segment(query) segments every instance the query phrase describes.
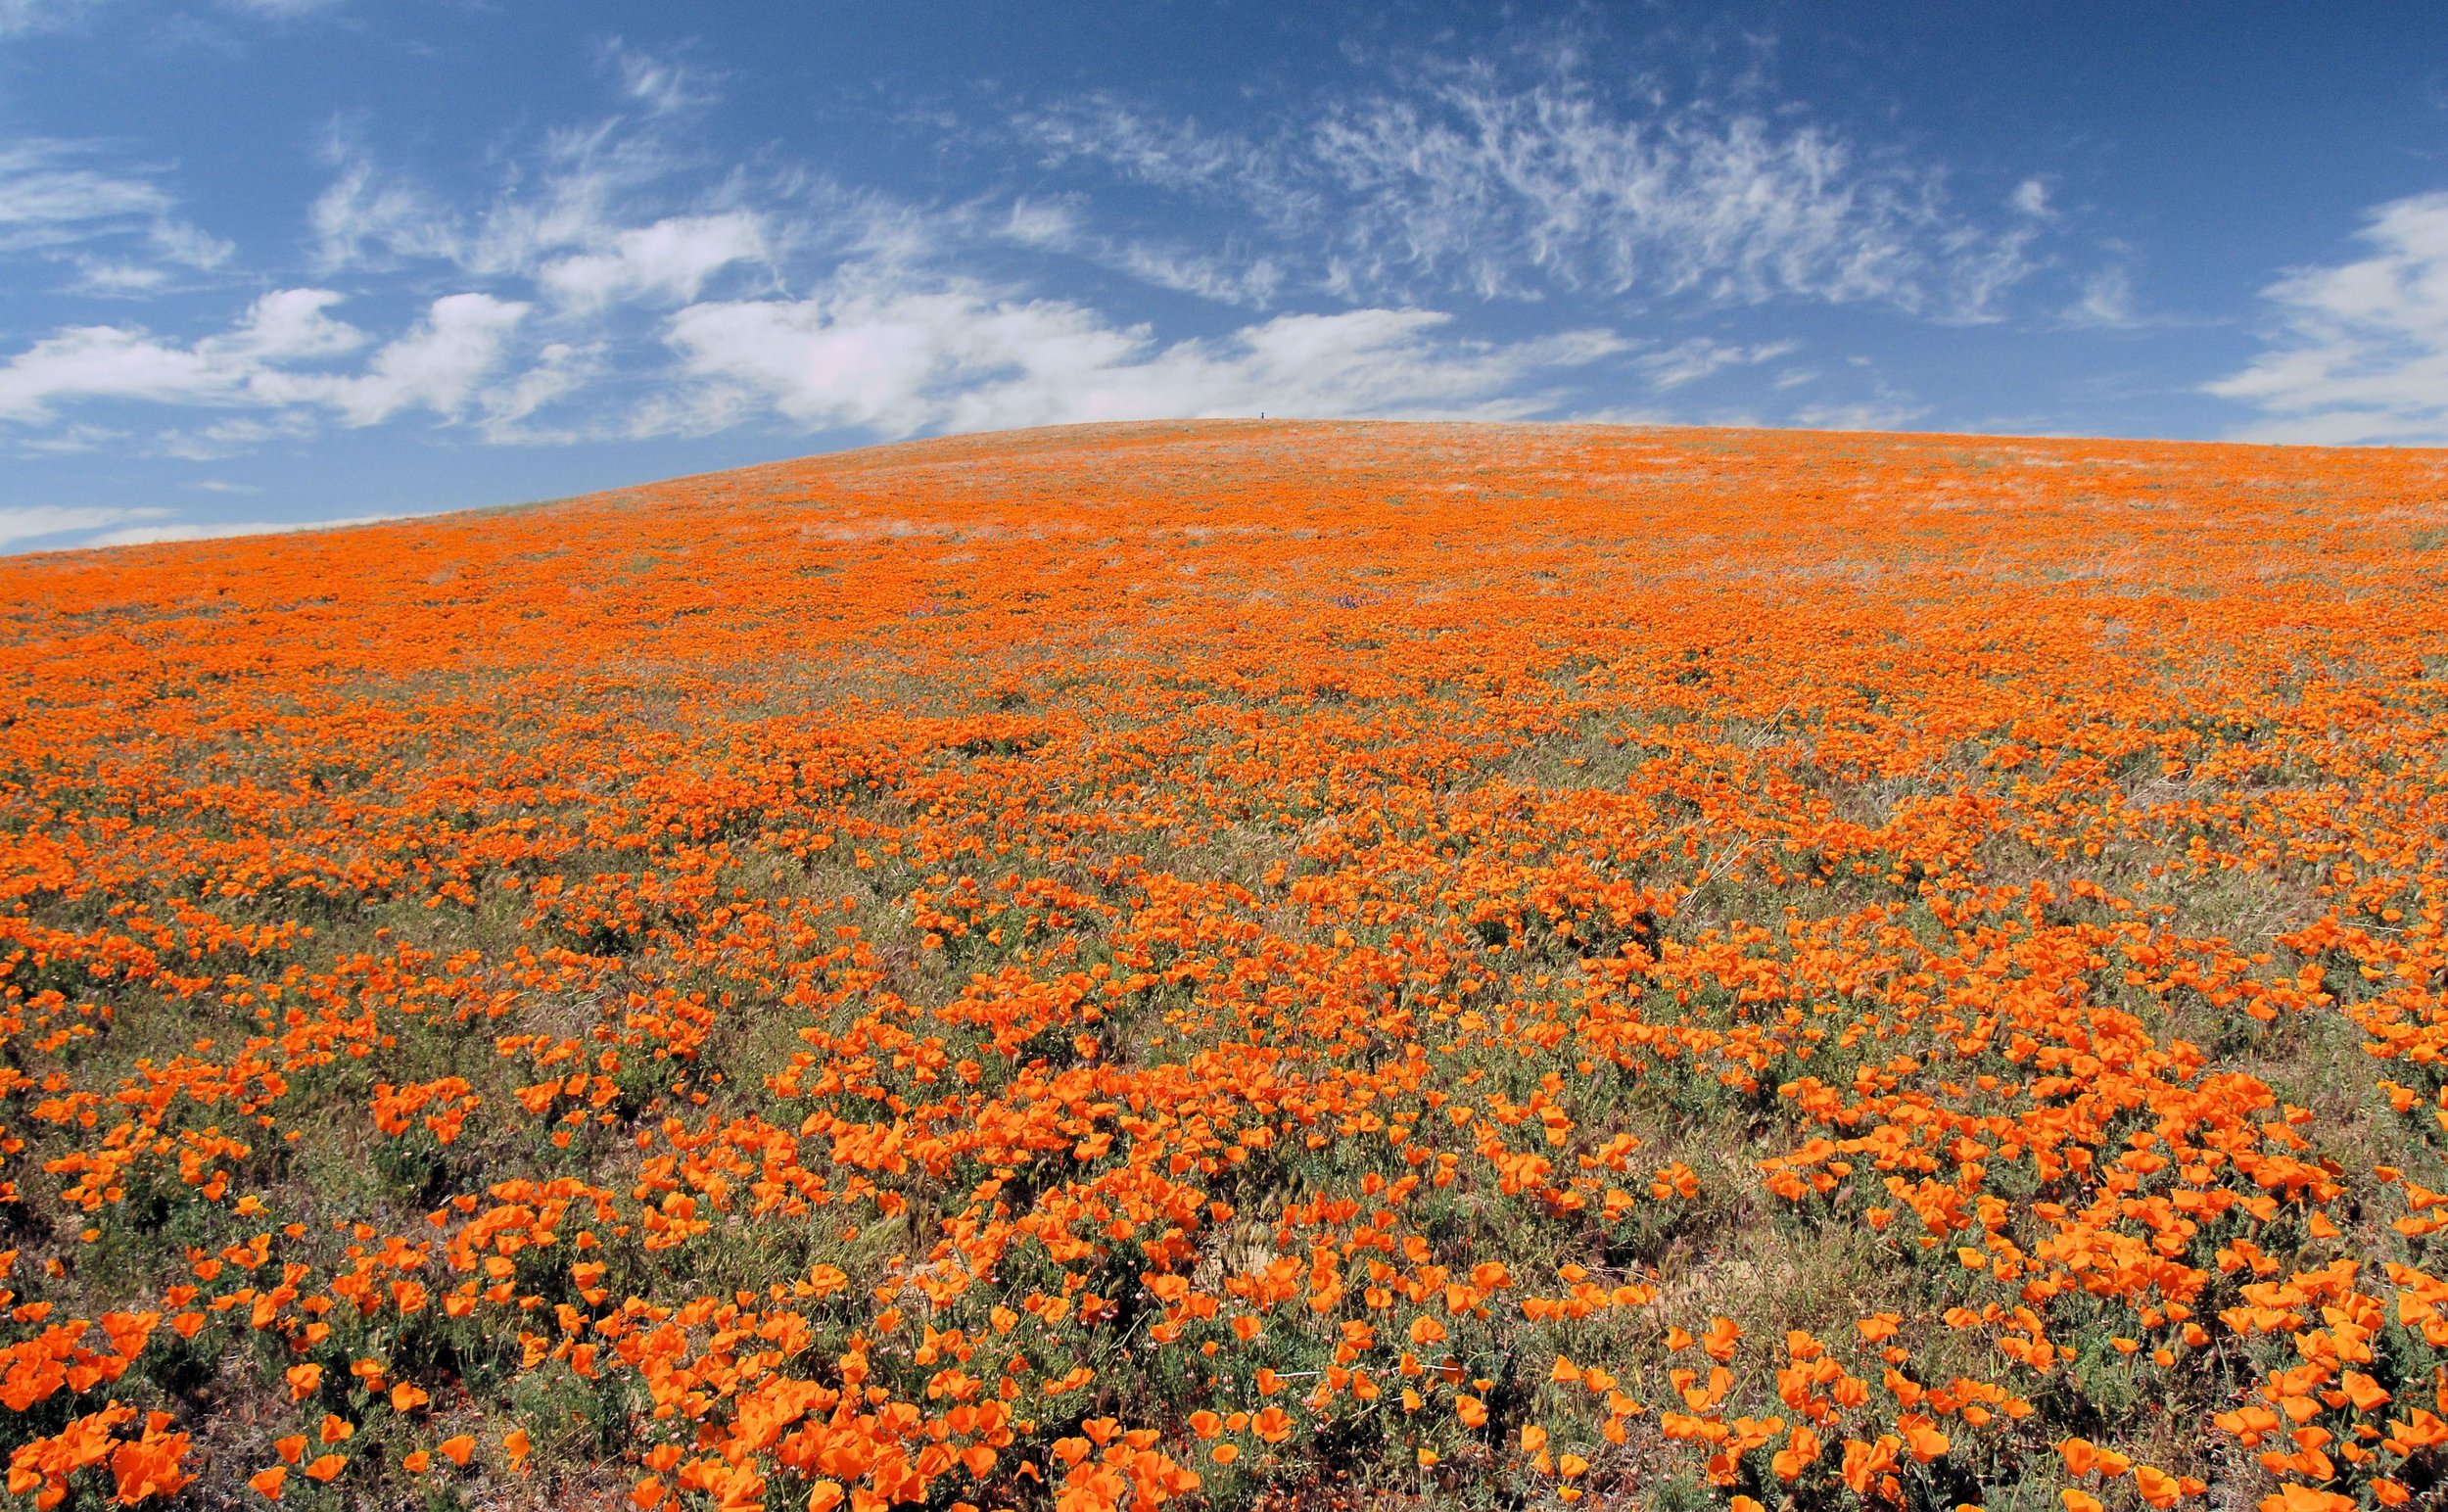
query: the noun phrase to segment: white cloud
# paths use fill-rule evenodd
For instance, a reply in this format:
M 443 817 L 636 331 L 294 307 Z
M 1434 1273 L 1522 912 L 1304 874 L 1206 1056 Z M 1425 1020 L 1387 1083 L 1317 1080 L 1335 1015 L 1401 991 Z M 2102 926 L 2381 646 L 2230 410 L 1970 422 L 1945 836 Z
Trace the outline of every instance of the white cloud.
M 101 401 L 137 401 L 168 404 L 330 409 L 347 425 L 363 426 L 418 406 L 451 418 L 469 408 L 484 378 L 499 363 L 508 338 L 530 307 L 474 292 L 436 299 L 417 327 L 378 350 L 358 374 L 300 370 L 296 364 L 338 356 L 361 348 L 368 336 L 325 312 L 341 297 L 328 290 L 293 289 L 262 296 L 230 331 L 186 345 L 164 342 L 139 329 L 115 326 L 71 327 L 40 342 L 0 367 L 0 420 L 40 425 L 66 403 Z M 258 432 L 224 427 L 198 437 L 165 437 L 165 446 L 185 454 L 209 454 L 297 429 L 295 416 Z
M 1351 250 L 1374 277 L 1447 269 L 1483 298 L 1527 291 L 1525 275 L 1620 294 L 1645 285 L 1740 301 L 1795 292 L 1839 300 L 1880 297 L 1918 300 L 1916 271 L 1894 208 L 1853 187 L 1847 149 L 1810 129 L 1778 137 L 1759 120 L 1634 122 L 1609 118 L 1587 94 L 1546 87 L 1516 95 L 1476 79 L 1448 85 L 1430 106 L 1386 99 L 1341 113 L 1318 125 L 1317 155 L 1361 204 Z
M 1235 266 L 1213 258 L 1133 241 L 1106 253 L 1100 260 L 1146 283 L 1221 304 L 1262 307 L 1272 303 L 1286 282 L 1286 270 L 1273 259 L 1259 255 Z
M 230 8 L 272 20 L 292 20 L 337 7 L 345 0 L 221 0 Z
M 2080 299 L 2065 311 L 2064 318 L 2075 326 L 2110 329 L 2130 328 L 2142 323 L 2135 309 L 2135 299 L 2129 272 L 2123 266 L 2110 266 L 2095 271 L 2085 281 Z
M 169 197 L 147 178 L 114 174 L 72 165 L 80 150 L 71 143 L 32 141 L 0 146 L 0 249 L 15 250 L 84 238 L 113 227 L 143 226 L 169 213 Z
M 0 39 L 41 31 L 59 29 L 72 24 L 97 6 L 97 0 L 0 0 Z
M 1646 378 L 1652 390 L 1661 393 L 1695 382 L 1730 367 L 1769 361 L 1797 350 L 1798 344 L 1791 341 L 1748 346 L 1721 343 L 1710 338 L 1692 338 L 1661 351 L 1645 354 L 1630 364 Z
M 2262 292 L 2279 309 L 2279 341 L 2242 370 L 2204 386 L 2208 393 L 2259 408 L 2265 418 L 2236 432 L 2239 439 L 2311 444 L 2394 443 L 2448 444 L 2448 191 L 2393 201 L 2375 210 L 2359 235 L 2372 255 L 2333 266 L 2297 269 Z
M 129 526 L 104 532 L 76 543 L 81 547 L 92 547 L 222 539 L 251 536 L 304 533 L 379 523 L 402 517 L 395 515 L 372 515 L 306 521 L 257 521 L 174 522 Z M 166 511 L 149 510 L 123 513 L 159 516 Z
M 499 363 L 510 335 L 531 307 L 481 293 L 462 293 L 435 300 L 419 326 L 377 351 L 362 373 L 344 375 L 264 372 L 252 379 L 254 387 L 274 403 L 315 403 L 335 410 L 345 425 L 361 428 L 418 406 L 449 418 L 466 408 L 483 379 Z
M 77 259 L 79 275 L 72 287 L 73 292 L 104 297 L 149 295 L 169 284 L 172 275 L 161 266 L 107 261 L 91 259 Z
M 1277 260 L 1264 254 L 1228 259 L 1143 240 L 1113 238 L 1089 232 L 1073 204 L 1020 199 L 1013 201 L 1005 219 L 991 227 L 994 237 L 1041 251 L 1070 254 L 1151 285 L 1221 304 L 1261 307 L 1270 304 L 1285 284 L 1288 272 Z
M 0 39 L 40 31 L 57 30 L 71 26 L 105 5 L 105 0 L 0 0 Z M 224 7 L 270 20 L 287 20 L 334 7 L 345 0 L 222 0 Z
M 762 404 L 814 429 L 863 428 L 888 436 L 1107 419 L 1268 413 L 1314 415 L 1523 414 L 1552 402 L 1522 387 L 1625 349 L 1620 337 L 1594 330 L 1506 346 L 1444 338 L 1449 316 L 1427 310 L 1364 309 L 1326 315 L 1288 315 L 1240 329 L 1222 340 L 1159 344 L 1146 327 L 1115 327 L 1093 309 L 1069 302 L 1007 300 L 965 280 L 928 288 L 852 278 L 822 299 L 709 303 L 683 308 L 670 323 L 669 339 L 687 371 L 708 385 L 694 402 L 661 404 L 639 418 L 649 428 L 724 422 Z
M 227 262 L 237 249 L 231 242 L 212 235 L 189 223 L 172 218 L 156 219 L 149 229 L 149 236 L 159 255 L 169 261 L 198 269 L 215 269 Z
M 147 449 L 156 454 L 189 460 L 215 460 L 254 449 L 280 440 L 299 440 L 311 436 L 317 427 L 312 416 L 305 411 L 287 411 L 268 418 L 231 418 L 199 428 L 170 430 L 155 435 Z
M 106 426 L 79 422 L 40 435 L 12 438 L 12 449 L 21 452 L 51 455 L 68 455 L 92 451 L 105 445 L 123 441 L 126 435 L 124 431 Z
M 999 234 L 1021 245 L 1054 250 L 1066 250 L 1077 244 L 1082 235 L 1076 211 L 1071 205 L 1056 202 L 1033 201 L 1023 198 L 1014 201 Z
M 729 268 L 750 263 L 771 272 L 777 257 L 805 231 L 766 210 L 742 208 L 743 186 L 729 181 L 688 208 L 670 207 L 670 179 L 690 165 L 665 147 L 660 127 L 632 128 L 615 119 L 587 129 L 552 132 L 539 163 L 516 165 L 507 187 L 477 204 L 457 209 L 415 182 L 382 171 L 356 147 L 336 143 L 328 152 L 339 171 L 310 213 L 320 267 L 384 270 L 418 261 L 447 263 L 475 280 L 523 280 L 557 307 L 591 315 L 630 302 L 683 303 L 699 297 L 708 281 Z M 866 205 L 837 206 L 840 238 L 858 234 L 875 218 Z
M 355 350 L 368 339 L 362 332 L 324 313 L 342 298 L 331 290 L 292 289 L 261 296 L 230 335 L 202 342 L 198 349 L 217 359 L 232 358 L 245 363 L 268 363 L 334 356 Z
M 1926 406 L 1888 399 L 1872 402 L 1806 406 L 1794 412 L 1790 423 L 1804 428 L 1845 431 L 1897 431 L 1928 412 Z
M 1015 123 L 1054 165 L 1078 158 L 1104 163 L 1127 178 L 1167 190 L 1224 195 L 1257 210 L 1286 230 L 1306 226 L 1326 207 L 1316 188 L 1298 182 L 1299 169 L 1280 154 L 1244 137 L 1205 130 L 1195 119 L 1158 119 L 1107 96 L 1025 115 Z
M 176 216 L 172 198 L 154 181 L 153 170 L 108 170 L 88 165 L 98 150 L 84 144 L 30 139 L 0 146 L 0 256 L 34 256 L 66 260 L 78 269 L 76 292 L 123 297 L 150 296 L 194 273 L 218 268 L 234 254 L 234 246 Z
M 769 243 L 761 216 L 736 211 L 719 214 L 667 217 L 644 226 L 610 233 L 606 250 L 580 254 L 543 264 L 537 277 L 542 288 L 562 304 L 582 308 L 599 308 L 613 302 L 644 295 L 682 301 L 693 300 L 713 273 L 737 262 L 766 260 Z
M 1874 301 L 1949 320 L 1990 319 L 2000 297 L 2033 270 L 2027 248 L 2048 213 L 2045 186 L 2031 180 L 2012 199 L 2022 220 L 1993 231 L 1948 212 L 1939 174 L 1867 154 L 1826 129 L 1696 103 L 1674 108 L 1644 99 L 1627 107 L 1566 71 L 1524 83 L 1473 65 L 1410 79 L 1406 87 L 1333 106 L 1266 140 L 1153 118 L 1107 98 L 1023 116 L 1015 124 L 1054 165 L 1089 160 L 1140 185 L 1228 202 L 1284 241 L 1305 246 L 1320 286 L 1358 301 L 1437 289 L 1483 298 L 1527 298 L 1552 291 L 1681 296 L 1737 304 L 1789 296 L 1837 303 Z
M 670 115 L 711 104 L 716 99 L 712 81 L 705 73 L 673 60 L 631 47 L 616 36 L 601 47 L 601 59 L 617 76 L 625 95 L 652 115 Z
M 165 518 L 169 511 L 157 508 L 140 509 L 100 507 L 51 506 L 0 506 L 0 549 L 18 543 L 83 531 L 93 531 L 131 520 Z
M 183 347 L 161 342 L 137 329 L 109 326 L 71 327 L 40 342 L 0 367 L 0 419 L 31 424 L 47 420 L 62 402 L 110 399 L 196 404 L 243 402 L 271 360 L 327 354 L 353 344 L 354 333 L 320 313 L 339 297 L 323 290 L 293 290 L 263 297 L 232 332 Z
M 191 342 L 172 342 L 131 325 L 88 325 L 60 330 L 0 366 L 0 421 L 43 425 L 70 402 L 116 400 L 270 410 L 268 417 L 160 432 L 149 449 L 184 456 L 216 456 L 311 429 L 314 414 L 362 427 L 417 410 L 477 422 L 490 441 L 563 441 L 601 431 L 600 422 L 539 428 L 532 417 L 609 368 L 603 323 L 631 306 L 673 306 L 703 298 L 711 281 L 744 265 L 762 269 L 770 285 L 778 243 L 797 233 L 762 212 L 717 205 L 676 214 L 639 213 L 676 165 L 654 129 L 628 130 L 616 122 L 551 134 L 539 165 L 513 164 L 507 189 L 463 211 L 377 165 L 346 141 L 328 149 L 337 173 L 308 215 L 319 264 L 379 274 L 418 261 L 451 266 L 477 288 L 434 301 L 417 327 L 378 350 L 357 371 L 332 371 L 302 359 L 334 355 L 338 347 L 278 350 L 280 316 L 318 317 L 352 349 L 371 339 L 321 314 L 338 295 L 300 289 L 269 297 L 232 331 Z M 166 219 L 167 199 L 144 179 L 109 178 L 22 153 L 0 159 L 0 237 L 15 223 L 43 229 L 115 214 L 193 263 L 226 257 L 230 249 Z M 166 276 L 143 262 L 79 257 L 84 293 L 144 294 L 163 287 Z M 654 83 L 642 55 L 611 55 L 634 89 Z M 539 300 L 554 321 L 534 347 L 520 338 Z M 858 235 L 873 217 L 851 214 L 843 229 Z
M 504 444 L 552 444 L 569 442 L 589 434 L 586 428 L 531 426 L 527 423 L 537 410 L 572 393 L 602 372 L 605 365 L 601 347 L 576 347 L 566 343 L 551 343 L 542 348 L 532 366 L 515 378 L 489 388 L 482 397 L 481 430 L 488 441 Z
M 661 196 L 664 181 L 678 169 L 661 138 L 653 132 L 624 133 L 614 121 L 586 129 L 555 132 L 547 147 L 532 193 L 515 187 L 485 206 L 474 226 L 450 256 L 464 270 L 487 276 L 534 276 L 543 263 L 568 251 L 611 252 L 622 232 L 654 219 L 645 209 Z
M 380 265 L 391 260 L 455 257 L 460 243 L 453 218 L 441 205 L 413 185 L 378 180 L 375 167 L 361 156 L 346 149 L 334 148 L 341 172 L 310 209 L 308 220 L 315 237 L 318 265 L 326 271 L 357 265 Z

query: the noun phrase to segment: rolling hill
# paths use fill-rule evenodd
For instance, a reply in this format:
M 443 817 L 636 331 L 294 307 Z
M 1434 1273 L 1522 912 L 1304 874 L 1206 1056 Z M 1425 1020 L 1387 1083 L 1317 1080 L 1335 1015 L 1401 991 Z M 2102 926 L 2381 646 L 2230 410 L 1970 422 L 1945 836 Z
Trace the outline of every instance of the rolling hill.
M 0 562 L 0 1438 L 16 1497 L 305 1504 L 745 1506 L 1482 1505 L 2347 1508 L 2440 1496 L 2448 1460 L 2448 454 L 2110 442 L 1517 425 L 1210 422 L 1092 426 L 908 443 L 491 513 Z

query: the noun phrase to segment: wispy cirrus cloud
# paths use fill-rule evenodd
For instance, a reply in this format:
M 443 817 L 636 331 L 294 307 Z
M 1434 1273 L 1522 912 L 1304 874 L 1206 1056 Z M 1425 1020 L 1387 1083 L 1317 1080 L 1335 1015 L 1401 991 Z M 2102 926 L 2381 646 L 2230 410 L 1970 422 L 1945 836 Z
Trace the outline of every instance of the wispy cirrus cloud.
M 0 147 L 0 250 L 19 251 L 122 231 L 145 229 L 168 216 L 172 201 L 149 175 L 100 170 L 77 161 L 87 153 L 76 144 L 53 141 L 24 141 Z
M 1561 67 L 1525 79 L 1477 63 L 1418 71 L 1393 88 L 1330 102 L 1265 137 L 1214 129 L 1106 95 L 1020 114 L 1014 127 L 1052 166 L 1091 163 L 1127 181 L 1168 193 L 1227 202 L 1307 260 L 1312 279 L 1354 300 L 1440 293 L 1483 299 L 1528 299 L 1558 292 L 1743 303 L 1788 298 L 1830 303 L 1874 302 L 1937 319 L 1985 320 L 2035 266 L 2032 246 L 2051 216 L 2045 186 L 2032 179 L 2012 196 L 2004 217 L 1985 222 L 1950 207 L 1942 172 L 1862 149 L 1830 128 L 1700 101 L 1671 106 L 1640 90 L 1609 91 Z
M 617 79 L 626 98 L 651 115 L 668 116 L 712 105 L 719 97 L 717 76 L 677 57 L 635 47 L 620 37 L 608 38 L 598 46 L 598 59 Z
M 1175 240 L 1117 237 L 1092 230 L 1073 205 L 1022 198 L 1012 201 L 999 223 L 989 222 L 992 234 L 1017 245 L 1079 258 L 1159 289 L 1188 294 L 1220 305 L 1265 308 L 1286 289 L 1289 270 L 1273 257 L 1242 247 L 1209 250 L 1192 249 Z
M 2448 445 L 2448 191 L 2400 199 L 2376 208 L 2359 235 L 2369 255 L 2340 264 L 2296 269 L 2263 291 L 2278 315 L 2271 347 L 2241 370 L 2204 386 L 2207 393 L 2258 408 L 2263 417 L 2233 432 L 2237 439 L 2315 444 L 2387 443 Z
M 39 258 L 77 268 L 71 286 L 78 292 L 112 295 L 150 295 L 183 276 L 219 268 L 236 249 L 178 215 L 175 199 L 160 184 L 160 167 L 106 167 L 104 153 L 88 143 L 25 140 L 0 146 L 0 258 Z

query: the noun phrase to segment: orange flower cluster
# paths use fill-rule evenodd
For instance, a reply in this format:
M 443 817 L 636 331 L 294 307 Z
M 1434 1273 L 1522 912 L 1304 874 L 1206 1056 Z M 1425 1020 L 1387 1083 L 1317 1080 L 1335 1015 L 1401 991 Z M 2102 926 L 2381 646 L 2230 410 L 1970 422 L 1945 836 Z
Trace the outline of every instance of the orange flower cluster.
M 36 1507 L 206 1495 L 305 1506 L 590 1496 L 655 1509 L 1232 1505 L 1319 1491 L 1797 1509 L 2030 1504 L 2322 1512 L 2448 1496 L 2448 499 L 2432 453 L 1588 428 L 1227 424 L 1081 428 L 884 448 L 503 513 L 0 562 L 0 1438 L 11 1494 Z

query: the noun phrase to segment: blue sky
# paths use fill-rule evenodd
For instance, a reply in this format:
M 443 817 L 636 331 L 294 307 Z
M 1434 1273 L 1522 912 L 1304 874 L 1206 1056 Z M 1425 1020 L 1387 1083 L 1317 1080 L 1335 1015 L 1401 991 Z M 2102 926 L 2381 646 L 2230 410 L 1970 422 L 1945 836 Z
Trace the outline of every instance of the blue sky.
M 2390 444 L 2448 444 L 2448 9 L 2434 5 L 1522 5 L 1139 3 L 472 4 L 461 0 L 0 0 L 0 550 L 191 535 L 532 499 L 914 435 L 1097 419 L 1185 415 L 1487 416 Z

